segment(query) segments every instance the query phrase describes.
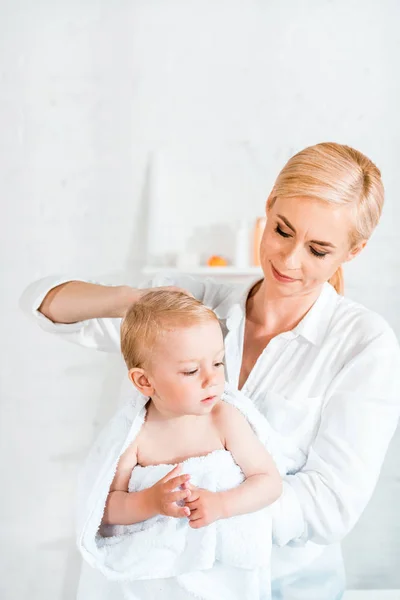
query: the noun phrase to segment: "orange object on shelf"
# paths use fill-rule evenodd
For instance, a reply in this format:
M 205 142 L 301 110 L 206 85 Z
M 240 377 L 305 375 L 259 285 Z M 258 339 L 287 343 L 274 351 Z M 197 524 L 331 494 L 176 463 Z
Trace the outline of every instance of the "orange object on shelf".
M 256 221 L 254 229 L 253 250 L 253 264 L 256 266 L 260 266 L 260 245 L 262 237 L 266 224 L 266 217 L 259 217 Z
M 213 255 L 209 257 L 207 261 L 207 265 L 211 267 L 216 267 L 227 266 L 228 264 L 227 260 L 224 257 L 216 255 Z

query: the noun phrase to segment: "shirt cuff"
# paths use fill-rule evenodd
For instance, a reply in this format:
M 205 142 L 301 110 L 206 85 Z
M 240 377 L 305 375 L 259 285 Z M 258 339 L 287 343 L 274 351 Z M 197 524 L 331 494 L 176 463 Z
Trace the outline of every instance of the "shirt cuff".
M 300 542 L 305 532 L 305 523 L 299 501 L 295 492 L 287 480 L 283 480 L 283 490 L 281 496 L 270 507 L 272 519 L 272 529 L 273 543 L 279 546 L 284 546 L 292 541 L 296 541 Z
M 19 304 L 20 309 L 29 317 L 34 319 L 40 326 L 44 330 L 50 332 L 56 332 L 64 330 L 69 332 L 78 331 L 82 328 L 82 322 L 73 323 L 71 324 L 55 323 L 44 315 L 38 310 L 48 292 L 52 289 L 64 283 L 71 281 L 87 281 L 86 279 L 78 278 L 71 275 L 55 275 L 45 277 L 30 284 L 24 291 L 20 299 Z

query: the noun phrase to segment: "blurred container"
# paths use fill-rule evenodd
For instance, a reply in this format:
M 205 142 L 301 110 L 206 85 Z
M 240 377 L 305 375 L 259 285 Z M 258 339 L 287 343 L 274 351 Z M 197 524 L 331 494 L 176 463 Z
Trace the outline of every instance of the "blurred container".
M 266 217 L 259 217 L 256 221 L 254 229 L 253 240 L 253 264 L 256 266 L 260 266 L 260 245 L 262 237 L 266 224 Z
M 190 252 L 186 252 L 177 256 L 176 266 L 181 269 L 198 267 L 200 263 L 200 258 L 198 253 Z
M 245 221 L 240 223 L 236 231 L 235 246 L 234 265 L 239 268 L 245 268 L 250 266 L 251 262 L 252 247 L 251 240 L 251 229 L 248 222 Z

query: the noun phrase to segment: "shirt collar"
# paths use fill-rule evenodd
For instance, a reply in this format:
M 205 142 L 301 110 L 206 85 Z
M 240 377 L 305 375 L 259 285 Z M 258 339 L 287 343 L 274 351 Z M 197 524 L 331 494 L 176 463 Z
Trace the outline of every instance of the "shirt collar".
M 314 345 L 320 345 L 325 337 L 328 328 L 335 308 L 338 300 L 339 296 L 333 287 L 327 281 L 323 286 L 319 297 L 296 327 L 292 331 L 293 334 L 301 336 Z
M 252 283 L 240 286 L 235 285 L 232 289 L 230 294 L 225 298 L 222 303 L 213 309 L 219 319 L 220 320 L 225 321 L 227 329 L 230 330 L 235 328 L 239 325 L 245 314 L 247 298 L 251 290 L 257 282 L 261 281 L 260 276 L 250 282 Z
M 293 330 L 286 332 L 282 335 L 293 338 L 298 336 L 302 337 L 314 345 L 320 345 L 324 338 L 338 300 L 339 296 L 333 287 L 327 281 L 323 286 L 320 294 L 318 298 L 303 318 Z M 230 293 L 221 304 L 214 309 L 214 311 L 220 320 L 224 320 L 228 330 L 234 329 L 238 327 L 245 315 L 246 303 L 249 292 L 261 278 L 257 278 L 244 287 L 240 286 L 235 286 Z

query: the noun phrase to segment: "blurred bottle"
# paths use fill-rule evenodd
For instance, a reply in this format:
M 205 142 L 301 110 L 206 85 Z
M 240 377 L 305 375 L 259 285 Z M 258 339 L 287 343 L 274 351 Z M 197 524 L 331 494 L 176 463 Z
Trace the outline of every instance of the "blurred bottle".
M 256 266 L 260 266 L 260 245 L 262 237 L 266 224 L 266 217 L 259 217 L 256 221 L 254 228 L 253 243 L 253 264 Z
M 242 221 L 238 226 L 236 232 L 235 246 L 234 265 L 238 268 L 245 268 L 250 266 L 251 262 L 251 254 L 252 250 L 251 245 L 251 229 L 247 221 Z

